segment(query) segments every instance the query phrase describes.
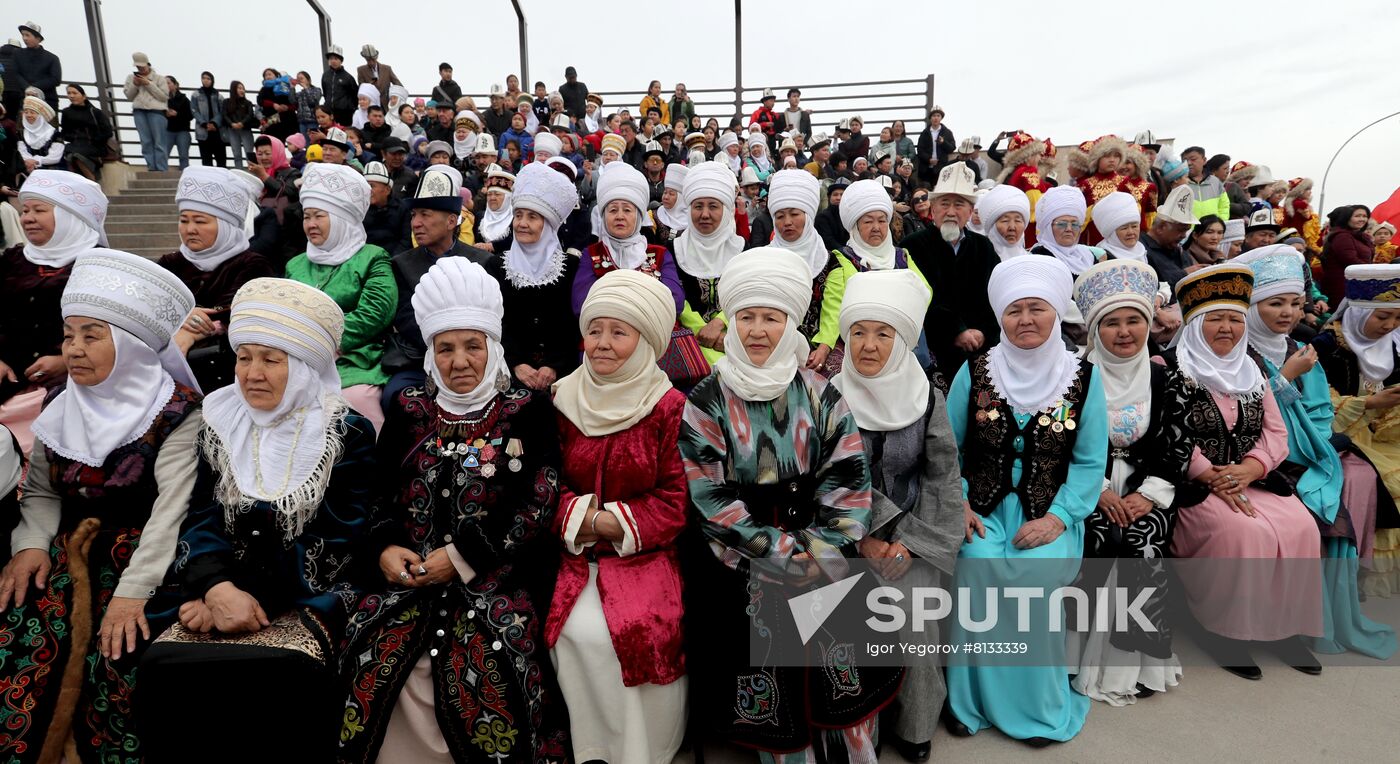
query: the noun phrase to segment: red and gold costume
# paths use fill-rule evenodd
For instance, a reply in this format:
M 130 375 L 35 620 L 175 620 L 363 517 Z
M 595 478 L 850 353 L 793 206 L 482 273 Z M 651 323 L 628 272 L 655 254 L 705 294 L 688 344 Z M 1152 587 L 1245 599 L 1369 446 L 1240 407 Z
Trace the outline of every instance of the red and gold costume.
M 1282 221 L 1277 221 L 1281 226 L 1296 228 L 1311 252 L 1318 253 L 1322 250 L 1320 218 L 1310 205 L 1310 193 L 1314 182 L 1308 178 L 1294 178 L 1288 182 L 1289 188 L 1282 204 L 1277 212 L 1282 212 Z M 1380 253 L 1377 249 L 1375 262 L 1381 262 L 1379 258 Z
M 1132 195 L 1138 203 L 1141 212 L 1140 229 L 1144 232 L 1148 230 L 1158 205 L 1158 189 L 1155 183 L 1151 181 L 1151 165 L 1147 155 L 1139 146 L 1129 146 L 1124 158 L 1124 167 L 1126 171 L 1118 189 Z
M 1010 141 L 1003 159 L 1003 170 L 998 180 L 1019 189 L 1025 193 L 1029 200 L 1031 212 L 1031 220 L 1027 221 L 1026 239 L 1028 247 L 1035 245 L 1034 212 L 1036 204 L 1041 195 L 1051 188 L 1039 171 L 1038 163 L 1045 152 L 1045 144 L 1024 133 L 1017 133 Z
M 1097 201 L 1118 190 L 1124 177 L 1117 172 L 1099 172 L 1099 163 L 1102 158 L 1116 152 L 1125 162 L 1128 153 L 1126 142 L 1116 136 L 1106 135 L 1096 139 L 1088 153 L 1088 167 L 1093 173 L 1082 178 L 1077 182 L 1077 186 L 1084 194 L 1087 211 L 1081 242 L 1088 245 L 1097 245 L 1103 238 L 1091 224 L 1093 208 Z

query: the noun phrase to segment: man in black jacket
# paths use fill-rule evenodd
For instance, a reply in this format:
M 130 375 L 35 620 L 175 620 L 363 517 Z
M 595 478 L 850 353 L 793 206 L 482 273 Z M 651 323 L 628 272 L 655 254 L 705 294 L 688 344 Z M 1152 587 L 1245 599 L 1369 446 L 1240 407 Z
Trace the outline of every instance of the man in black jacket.
M 947 162 L 949 156 L 957 147 L 952 131 L 941 123 L 945 112 L 936 104 L 930 112 L 926 129 L 921 133 L 917 143 L 916 154 L 919 160 L 918 166 L 919 178 L 932 185 L 938 177 L 942 166 Z
M 332 45 L 325 55 L 327 66 L 321 78 L 321 86 L 324 104 L 329 108 L 337 125 L 350 126 L 358 103 L 358 85 L 354 76 L 343 67 L 344 58 L 342 48 Z
M 491 88 L 490 101 L 490 107 L 483 116 L 486 130 L 496 136 L 500 136 L 510 128 L 511 117 L 515 113 L 506 107 L 503 90 L 499 84 L 493 84 Z
M 1000 260 L 989 239 L 966 228 L 975 201 L 973 173 L 965 164 L 957 163 L 945 169 L 931 195 L 932 221 L 928 227 L 905 238 L 900 242 L 928 281 L 934 295 L 924 321 L 925 335 L 932 355 L 945 380 L 950 380 L 968 359 L 1000 341 L 1000 321 L 989 302 L 987 287 L 992 271 Z
M 1159 281 L 1166 282 L 1174 292 L 1175 284 L 1189 273 L 1200 267 L 1183 248 L 1180 243 L 1197 220 L 1193 212 L 1194 195 L 1190 185 L 1174 188 L 1164 204 L 1160 206 L 1148 231 L 1141 236 L 1148 264 L 1156 271 Z
M 25 47 L 15 52 L 15 62 L 19 76 L 23 83 L 18 92 L 22 102 L 24 87 L 36 87 L 42 92 L 44 100 L 57 112 L 59 104 L 56 88 L 62 79 L 61 62 L 57 56 L 42 46 L 44 40 L 41 28 L 33 22 L 27 22 L 18 27 Z M 19 108 L 9 112 L 12 118 L 19 120 Z
M 378 157 L 382 156 L 385 141 L 391 137 L 392 127 L 386 122 L 383 108 L 377 105 L 371 105 L 367 110 L 368 118 L 365 124 L 360 128 L 361 146 L 364 151 L 371 153 Z
M 453 79 L 453 68 L 447 61 L 439 64 L 440 82 L 434 88 L 431 95 L 432 99 L 441 103 L 448 103 L 455 104 L 458 99 L 462 97 L 462 91 L 460 87 Z
M 376 160 L 366 163 L 365 176 L 371 187 L 370 205 L 363 220 L 367 243 L 377 246 L 392 254 L 407 249 L 410 245 L 409 211 L 403 201 L 392 194 L 393 181 L 385 164 Z
M 566 82 L 559 87 L 559 92 L 564 102 L 565 110 L 574 118 L 581 120 L 586 116 L 586 99 L 589 91 L 585 84 L 577 80 L 577 72 L 573 66 L 567 66 L 565 72 Z
M 831 251 L 839 250 L 849 242 L 849 233 L 841 222 L 839 206 L 845 190 L 850 184 L 849 180 L 839 177 L 827 187 L 827 207 L 817 214 L 814 223 L 815 230 L 822 237 L 824 246 Z
M 392 261 L 399 294 L 398 306 L 381 364 L 391 378 L 384 388 L 381 401 L 387 407 L 405 387 L 424 384 L 424 360 L 427 350 L 421 335 L 411 301 L 415 289 L 422 277 L 441 257 L 461 256 L 484 266 L 493 258 L 493 254 L 462 244 L 458 238 L 458 220 L 462 209 L 460 176 L 451 166 L 433 165 L 423 172 L 408 203 L 411 210 L 411 230 L 419 245 L 395 256 Z

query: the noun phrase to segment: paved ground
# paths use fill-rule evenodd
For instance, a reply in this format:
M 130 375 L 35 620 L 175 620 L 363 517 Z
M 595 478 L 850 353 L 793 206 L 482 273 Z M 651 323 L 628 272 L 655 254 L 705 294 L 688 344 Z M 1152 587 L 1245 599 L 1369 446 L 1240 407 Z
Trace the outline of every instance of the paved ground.
M 954 738 L 940 728 L 934 740 L 932 761 L 1035 762 L 1192 762 L 1196 764 L 1230 761 L 1261 762 L 1400 762 L 1400 661 L 1393 659 L 1386 664 L 1327 666 L 1321 676 L 1307 676 L 1284 665 L 1271 655 L 1256 656 L 1265 676 L 1259 681 L 1246 681 L 1211 665 L 1191 639 L 1180 636 L 1176 646 L 1186 667 L 1179 687 L 1121 709 L 1094 702 L 1083 731 L 1072 741 L 1037 751 L 989 729 L 967 739 Z M 725 764 L 756 761 L 752 754 L 733 748 L 718 750 L 707 748 L 705 761 Z M 898 764 L 904 759 L 887 747 L 880 761 Z M 690 764 L 694 757 L 684 752 L 676 761 Z

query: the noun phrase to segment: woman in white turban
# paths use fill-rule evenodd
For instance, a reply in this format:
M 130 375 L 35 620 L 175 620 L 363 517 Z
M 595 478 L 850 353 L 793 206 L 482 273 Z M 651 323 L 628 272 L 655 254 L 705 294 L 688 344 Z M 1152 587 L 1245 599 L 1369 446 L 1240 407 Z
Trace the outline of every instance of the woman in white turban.
M 1083 193 L 1073 186 L 1057 186 L 1044 193 L 1037 202 L 1035 211 L 1036 237 L 1037 243 L 1030 251 L 1034 254 L 1054 257 L 1067 266 L 1074 277 L 1084 272 L 1100 258 L 1101 252 L 1079 242 L 1086 217 L 1086 207 Z
M 729 262 L 744 249 L 744 239 L 737 234 L 734 221 L 734 208 L 738 189 L 736 175 L 722 163 L 710 161 L 691 166 L 687 174 L 683 199 L 689 214 L 689 227 L 674 239 L 673 246 L 687 303 L 681 315 L 681 323 L 695 334 L 709 363 L 713 364 L 725 354 L 726 318 L 720 307 L 719 286 L 721 273 Z
M 976 208 L 988 238 L 1002 261 L 1028 253 L 1025 247 L 1025 234 L 1030 218 L 1030 204 L 1026 193 L 1013 186 L 1001 184 L 989 190 L 978 202 Z
M 1177 567 L 1191 611 L 1205 631 L 1200 643 L 1224 669 L 1249 680 L 1263 676 L 1250 651 L 1258 647 L 1274 653 L 1299 671 L 1317 675 L 1322 667 L 1300 638 L 1323 636 L 1321 567 L 1318 562 L 1322 544 L 1316 520 L 1297 495 L 1290 472 L 1282 468 L 1290 453 L 1287 426 L 1267 378 L 1247 349 L 1247 316 L 1255 277 L 1248 266 L 1222 264 L 1199 269 L 1175 285 L 1185 323 L 1167 354 L 1168 427 L 1182 427 L 1195 450 L 1184 482 L 1177 488 L 1178 522 L 1171 544 L 1172 556 L 1210 561 Z
M 1182 671 L 1172 647 L 1172 635 L 1163 616 L 1169 584 L 1168 571 L 1157 562 L 1169 556 L 1176 515 L 1173 505 L 1176 486 L 1183 482 L 1191 450 L 1184 430 L 1162 423 L 1167 403 L 1164 368 L 1150 362 L 1148 338 L 1158 285 L 1156 272 L 1144 262 L 1110 260 L 1091 267 L 1076 282 L 1075 299 L 1089 326 L 1086 359 L 1093 363 L 1102 381 L 1108 418 L 1109 466 L 1095 512 L 1086 519 L 1086 561 L 1080 585 L 1088 590 L 1101 586 L 1127 587 L 1132 597 L 1147 586 L 1153 589 L 1142 608 L 1158 629 L 1151 633 L 1138 628 L 1111 634 L 1096 630 L 1087 633 L 1073 685 L 1082 695 L 1121 707 L 1176 685 Z
M 815 226 L 821 190 L 819 180 L 804 170 L 780 170 L 771 177 L 767 204 L 774 223 L 774 234 L 771 246 L 796 253 L 807 263 L 812 279 L 813 302 L 799 324 L 799 329 L 813 347 L 806 364 L 812 370 L 827 370 L 824 375 L 829 376 L 840 368 L 840 357 L 828 367 L 828 359 L 839 338 L 839 317 L 847 275 L 837 255 L 826 248 Z
M 534 161 L 523 168 L 517 176 L 512 197 L 513 212 L 512 239 L 501 243 L 502 255 L 487 262 L 488 272 L 500 282 L 504 306 L 503 342 L 506 360 L 516 378 L 528 388 L 544 393 L 559 378 L 577 369 L 579 336 L 570 297 L 581 260 L 565 249 L 559 238 L 560 229 L 578 204 L 578 192 L 570 178 L 549 164 Z
M 235 354 L 235 382 L 207 396 L 198 450 L 199 473 L 171 575 L 179 585 L 178 622 L 147 653 L 142 664 L 139 718 L 161 733 L 150 740 L 150 760 L 172 760 L 216 736 L 229 718 L 242 715 L 250 722 L 238 735 L 220 742 L 220 754 L 246 760 L 274 746 L 306 761 L 330 755 L 340 711 L 339 640 L 360 596 L 352 572 L 371 563 L 358 557 L 370 524 L 375 471 L 373 426 L 350 409 L 341 395 L 335 360 L 345 317 L 333 300 L 313 287 L 286 279 L 259 278 L 246 283 L 233 298 L 228 332 Z M 188 702 L 192 691 L 218 687 L 198 704 Z
M 1395 341 L 1400 329 L 1400 264 L 1349 265 L 1345 271 L 1345 311 L 1341 306 L 1313 343 L 1329 384 L 1334 415 L 1333 428 L 1367 456 L 1383 477 L 1383 494 L 1376 503 L 1376 528 L 1373 549 L 1360 549 L 1360 558 L 1373 560 L 1362 578 L 1367 595 L 1382 597 L 1400 596 L 1400 520 L 1390 508 L 1400 501 L 1400 442 L 1389 437 L 1400 418 L 1400 342 Z
M 574 761 L 671 761 L 679 747 L 685 726 L 687 685 L 683 645 L 681 587 L 678 537 L 687 524 L 688 506 L 684 469 L 676 447 L 686 400 L 656 363 L 670 342 L 675 313 L 673 294 L 654 277 L 636 270 L 613 270 L 596 281 L 583 305 L 578 324 L 583 335 L 584 365 L 554 385 L 561 445 L 560 509 L 553 524 L 563 555 L 545 634 L 569 712 Z
M 1093 207 L 1093 223 L 1101 237 L 1100 246 L 1107 251 L 1110 258 L 1146 262 L 1146 249 L 1140 240 L 1142 211 L 1133 196 L 1125 192 L 1117 191 L 1107 195 Z
M 341 761 L 445 762 L 478 760 L 498 751 L 525 761 L 564 760 L 568 755 L 564 711 L 543 639 L 544 605 L 533 598 L 540 566 L 554 555 L 551 535 L 559 493 L 558 439 L 554 411 L 546 394 L 512 382 L 502 343 L 503 296 L 500 284 L 479 265 L 459 257 L 446 257 L 434 264 L 418 283 L 411 300 L 426 347 L 426 385 L 407 387 L 391 402 L 379 445 L 381 514 L 371 536 L 384 591 L 363 599 L 348 632 L 348 655 L 368 656 L 345 662 L 349 691 L 342 704 Z
M 997 264 L 988 285 L 989 298 L 1002 323 L 1002 342 L 969 361 L 957 375 L 948 394 L 948 411 L 960 452 L 967 504 L 965 537 L 957 566 L 958 585 L 972 588 L 973 602 L 981 601 L 983 586 L 1067 586 L 1075 580 L 1084 546 L 1084 520 L 1093 511 L 1102 489 L 1108 450 L 1107 426 L 1101 376 L 1065 348 L 1060 336 L 1061 316 L 1068 310 L 1073 283 L 1068 267 L 1053 257 L 1017 257 Z M 1088 698 L 1071 690 L 1063 653 L 1064 635 L 1046 631 L 1052 605 L 1042 599 L 1031 603 L 1031 633 L 1019 633 L 1005 624 L 979 637 L 1026 642 L 1037 654 L 1031 665 L 971 660 L 948 665 L 949 730 L 963 737 L 993 726 L 1036 747 L 1069 740 L 1080 731 L 1088 711 Z M 974 637 L 955 622 L 948 640 L 955 644 Z
M 1306 266 L 1303 256 L 1289 245 L 1278 244 L 1252 249 L 1232 262 L 1247 266 L 1254 272 L 1254 287 L 1246 320 L 1249 347 L 1258 354 L 1288 431 L 1288 462 L 1297 477 L 1295 492 L 1316 518 L 1323 535 L 1323 569 L 1330 613 L 1324 637 L 1311 643 L 1313 651 L 1336 654 L 1349 649 L 1377 658 L 1388 658 L 1396 649 L 1395 630 L 1371 621 L 1361 613 L 1357 588 L 1360 559 L 1373 553 L 1377 521 L 1383 506 L 1388 526 L 1394 524 L 1392 511 L 1384 499 L 1378 501 L 1379 475 L 1358 447 L 1339 436 L 1333 444 L 1335 413 L 1326 374 L 1312 345 L 1300 345 L 1288 336 L 1302 318 L 1306 289 Z
M 935 575 L 950 576 L 962 539 L 963 518 L 957 446 L 953 438 L 945 398 L 931 382 L 911 350 L 921 331 L 930 295 L 913 272 L 898 270 L 855 274 L 847 284 L 839 319 L 846 357 L 840 373 L 832 378 L 856 420 L 871 467 L 875 517 L 872 533 L 860 541 L 861 555 L 876 562 L 890 579 L 901 579 L 912 570 L 912 583 L 936 585 Z M 932 662 L 915 662 L 907 668 L 893 720 L 893 743 L 909 761 L 925 760 L 946 695 L 941 668 Z M 918 568 L 912 567 L 915 557 L 924 561 Z
M 74 746 L 82 760 L 119 760 L 142 756 L 144 742 L 131 723 L 130 710 L 137 673 L 136 658 L 174 617 L 170 603 L 153 602 L 171 564 L 196 480 L 195 446 L 200 427 L 199 391 L 171 338 L 195 304 L 192 295 L 178 279 L 146 258 L 114 250 L 88 248 L 74 263 L 62 297 L 62 355 L 68 383 L 33 423 L 35 442 L 25 482 L 19 520 L 9 539 L 12 557 L 0 575 L 0 642 L 7 652 L 0 674 L 4 686 L 23 689 L 24 702 L 12 704 L 0 751 L 7 760 L 57 761 Z
M 25 181 L 19 192 L 20 224 L 25 242 L 0 253 L 0 422 L 12 431 L 26 455 L 32 447 L 31 423 L 37 417 L 48 390 L 63 382 L 66 366 L 61 352 L 62 330 L 59 303 L 76 257 L 106 243 L 104 225 L 109 203 L 98 184 L 74 173 L 55 170 L 35 170 Z
M 755 621 L 772 621 L 782 603 L 771 600 L 749 613 L 748 572 L 753 565 L 790 567 L 795 585 L 814 587 L 822 563 L 839 563 L 866 536 L 871 522 L 869 469 L 856 422 L 836 387 L 804 367 L 809 347 L 797 327 L 811 300 L 810 268 L 797 254 L 764 246 L 737 255 L 724 269 L 719 298 L 733 328 L 725 338 L 726 354 L 710 377 L 695 388 L 686 407 L 679 442 L 692 502 L 712 555 L 698 554 L 692 579 L 707 582 L 686 599 L 687 621 L 701 631 L 686 640 L 700 647 L 687 656 L 702 732 L 766 752 L 805 751 L 808 757 L 874 762 L 874 714 L 894 695 L 899 670 L 861 665 L 858 676 L 834 669 L 828 636 L 813 637 L 804 667 L 751 664 L 749 656 Z M 785 700 L 749 705 L 743 699 L 760 696 Z
M 384 353 L 386 332 L 392 324 L 398 307 L 398 287 L 389 255 L 383 248 L 368 243 L 363 221 L 370 204 L 370 186 L 362 174 L 348 166 L 312 162 L 303 171 L 300 199 L 303 209 L 303 228 L 307 236 L 307 251 L 288 261 L 285 277 L 318 288 L 332 298 L 345 315 L 344 330 L 336 364 L 341 380 L 343 396 L 354 410 L 369 419 L 377 431 L 383 426 L 380 392 L 390 377 L 379 364 Z

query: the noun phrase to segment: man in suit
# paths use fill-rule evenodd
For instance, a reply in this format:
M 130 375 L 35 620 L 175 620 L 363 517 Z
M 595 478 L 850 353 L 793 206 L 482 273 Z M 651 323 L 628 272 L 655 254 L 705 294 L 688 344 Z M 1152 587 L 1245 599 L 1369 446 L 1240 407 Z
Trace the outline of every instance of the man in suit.
M 928 118 L 928 125 L 918 139 L 916 152 L 918 159 L 917 168 L 921 179 L 932 185 L 939 176 L 942 167 L 948 163 L 949 156 L 955 151 L 957 145 L 951 130 L 942 123 L 944 112 L 942 108 L 936 105 L 930 111 Z
M 376 47 L 371 44 L 365 44 L 361 50 L 361 55 L 367 62 L 357 68 L 357 82 L 361 84 L 368 83 L 379 89 L 381 95 L 380 104 L 388 104 L 388 92 L 391 84 L 402 84 L 389 65 L 383 64 L 378 61 L 379 52 Z

